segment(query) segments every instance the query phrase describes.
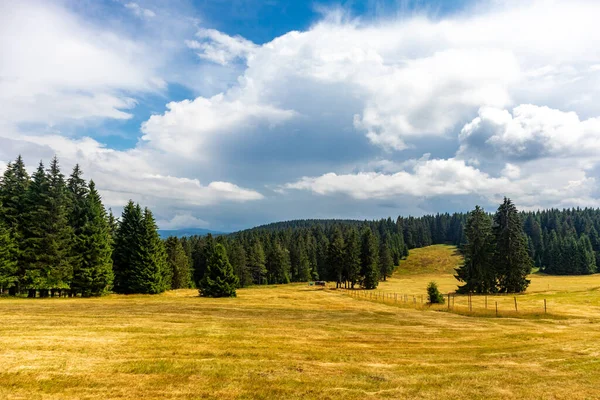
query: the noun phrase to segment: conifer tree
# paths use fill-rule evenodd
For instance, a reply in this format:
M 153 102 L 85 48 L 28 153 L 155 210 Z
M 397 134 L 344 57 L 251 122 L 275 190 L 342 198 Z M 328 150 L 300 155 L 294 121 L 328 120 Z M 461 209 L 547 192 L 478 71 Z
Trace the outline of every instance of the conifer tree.
M 348 281 L 350 282 L 351 288 L 354 288 L 356 284 L 360 282 L 361 264 L 361 245 L 357 229 L 353 227 L 349 231 L 348 235 L 345 241 L 344 255 Z
M 503 204 L 500 205 L 494 217 L 493 235 L 495 244 L 494 263 L 497 273 L 499 291 L 505 293 L 519 293 L 525 291 L 530 282 L 527 277 L 531 270 L 533 264 L 527 250 L 526 237 L 523 231 L 521 220 L 516 208 L 510 199 L 505 198 Z
M 192 256 L 193 260 L 193 276 L 194 282 L 197 288 L 204 275 L 207 268 L 208 259 L 213 250 L 215 242 L 213 236 L 209 233 L 206 237 L 196 243 Z
M 278 241 L 275 241 L 269 250 L 268 255 L 266 258 L 266 268 L 268 272 L 268 282 L 272 284 L 290 283 L 290 274 L 291 264 L 288 250 L 283 247 Z
M 230 261 L 234 269 L 234 273 L 239 278 L 239 287 L 245 287 L 252 284 L 252 276 L 248 267 L 246 253 L 243 246 L 237 241 L 233 241 L 230 245 L 228 252 Z
M 492 258 L 494 250 L 492 240 L 492 221 L 482 208 L 476 206 L 474 210 L 469 213 L 465 230 L 465 234 L 467 242 L 464 247 L 464 264 L 460 267 L 456 269 L 456 279 L 466 284 L 459 286 L 457 293 L 491 293 L 496 292 L 496 275 L 492 263 Z
M 16 284 L 17 278 L 17 246 L 9 229 L 5 225 L 3 221 L 0 221 L 0 294 L 2 294 L 5 289 L 12 288 Z
M 199 291 L 200 295 L 206 297 L 236 297 L 236 288 L 239 284 L 238 279 L 235 275 L 232 267 L 228 259 L 225 247 L 221 244 L 216 244 L 213 248 L 208 260 L 207 269 L 205 275 L 201 281 Z
M 329 246 L 328 253 L 330 271 L 329 276 L 336 281 L 336 287 L 340 287 L 343 280 L 343 274 L 345 262 L 345 254 L 344 249 L 345 247 L 343 237 L 339 228 L 335 226 Z
M 76 293 L 81 293 L 83 297 L 100 296 L 108 291 L 113 281 L 113 270 L 111 237 L 105 210 L 93 181 L 90 181 L 86 196 L 82 219 L 84 224 L 77 237 L 79 247 L 78 262 L 74 268 L 71 289 Z
M 116 293 L 127 294 L 136 293 L 132 284 L 139 259 L 139 255 L 141 251 L 141 245 L 140 240 L 144 227 L 141 206 L 135 204 L 130 200 L 123 210 L 121 218 L 114 239 L 113 261 L 114 283 L 114 290 Z
M 46 285 L 48 289 L 69 289 L 73 272 L 72 260 L 71 256 L 72 252 L 72 230 L 69 224 L 68 215 L 68 210 L 69 202 L 66 184 L 64 177 L 60 170 L 56 155 L 52 160 L 49 168 L 47 172 L 48 176 L 48 193 L 49 219 L 46 223 L 46 234 L 44 239 L 47 241 L 47 264 L 48 272 Z
M 25 228 L 25 220 L 27 212 L 27 191 L 29 184 L 29 177 L 22 158 L 20 154 L 14 163 L 9 163 L 3 175 L 0 187 L 0 202 L 3 205 L 0 211 L 0 219 L 9 230 L 17 246 L 16 251 L 17 264 L 16 279 L 13 286 L 9 287 L 9 293 L 13 295 L 20 293 L 21 286 L 24 282 L 27 265 L 27 261 L 24 256 L 25 246 L 24 236 Z
M 151 211 L 146 207 L 143 214 L 140 250 L 139 256 L 141 261 L 135 264 L 136 268 L 134 276 L 133 288 L 135 293 L 155 294 L 160 293 L 170 288 L 172 276 L 172 273 L 167 262 L 167 258 L 163 243 L 158 233 L 158 229 Z
M 191 280 L 190 261 L 187 256 L 180 240 L 175 237 L 169 237 L 165 243 L 168 263 L 173 274 L 171 282 L 171 289 L 176 289 L 189 288 L 191 285 Z
M 387 239 L 384 235 L 384 239 L 381 241 L 379 249 L 379 259 L 378 261 L 380 278 L 384 281 L 392 274 L 394 267 L 393 259 L 391 255 L 390 248 L 387 241 Z
M 379 279 L 378 262 L 378 251 L 376 241 L 374 235 L 369 227 L 365 227 L 362 232 L 361 245 L 361 266 L 362 284 L 365 289 L 373 289 L 377 288 Z
M 248 266 L 253 278 L 254 283 L 258 284 L 262 284 L 266 283 L 266 276 L 267 274 L 265 254 L 262 246 L 260 240 L 255 240 L 253 244 L 250 248 L 250 251 L 248 255 Z

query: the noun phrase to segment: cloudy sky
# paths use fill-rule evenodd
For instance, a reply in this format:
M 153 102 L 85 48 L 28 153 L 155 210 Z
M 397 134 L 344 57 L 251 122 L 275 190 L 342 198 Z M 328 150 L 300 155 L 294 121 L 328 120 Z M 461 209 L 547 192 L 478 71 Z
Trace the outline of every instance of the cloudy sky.
M 106 205 L 119 213 L 129 198 L 153 209 L 162 228 L 200 227 L 230 231 L 274 221 L 301 218 L 370 218 L 468 210 L 479 204 L 491 211 L 506 194 L 522 209 L 582 206 L 599 207 L 600 149 L 600 2 L 594 0 L 544 1 L 393 1 L 316 2 L 292 0 L 104 0 L 0 1 L 0 170 L 20 153 L 31 168 L 57 154 L 66 173 L 77 162 L 100 189 Z

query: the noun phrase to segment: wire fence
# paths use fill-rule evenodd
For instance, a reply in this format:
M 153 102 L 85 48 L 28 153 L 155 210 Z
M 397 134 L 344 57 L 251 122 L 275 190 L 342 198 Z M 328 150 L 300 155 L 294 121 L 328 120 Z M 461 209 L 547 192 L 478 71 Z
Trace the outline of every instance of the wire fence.
M 347 295 L 357 299 L 416 309 L 431 309 L 466 314 L 501 317 L 506 316 L 524 316 L 549 315 L 548 299 L 530 298 L 524 299 L 520 296 L 511 294 L 477 295 L 470 294 L 462 295 L 451 293 L 444 294 L 444 304 L 430 304 L 426 294 L 408 294 L 377 290 L 352 289 L 348 288 L 332 288 L 332 290 L 338 290 Z

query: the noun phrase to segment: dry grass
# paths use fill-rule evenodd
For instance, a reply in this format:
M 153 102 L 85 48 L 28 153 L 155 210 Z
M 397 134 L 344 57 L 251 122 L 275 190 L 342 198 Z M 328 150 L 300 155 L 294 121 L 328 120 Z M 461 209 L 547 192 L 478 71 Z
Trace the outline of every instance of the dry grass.
M 0 399 L 154 399 L 311 398 L 340 399 L 388 398 L 413 399 L 463 398 L 484 399 L 528 398 L 543 399 L 597 399 L 600 382 L 600 327 L 596 318 L 600 297 L 597 290 L 587 290 L 600 283 L 597 276 L 578 278 L 533 276 L 532 293 L 520 297 L 533 301 L 547 295 L 564 318 L 477 318 L 450 313 L 418 310 L 354 298 L 339 291 L 296 285 L 242 289 L 236 299 L 203 299 L 190 290 L 172 292 L 157 296 L 110 296 L 98 299 L 0 299 Z M 404 293 L 420 293 L 433 276 L 446 292 L 455 288 L 449 268 L 455 257 L 447 254 L 448 266 L 424 265 L 425 275 L 403 272 L 381 286 L 385 290 L 405 289 Z M 427 252 L 451 253 L 452 249 L 433 248 L 413 252 L 410 258 L 428 257 Z

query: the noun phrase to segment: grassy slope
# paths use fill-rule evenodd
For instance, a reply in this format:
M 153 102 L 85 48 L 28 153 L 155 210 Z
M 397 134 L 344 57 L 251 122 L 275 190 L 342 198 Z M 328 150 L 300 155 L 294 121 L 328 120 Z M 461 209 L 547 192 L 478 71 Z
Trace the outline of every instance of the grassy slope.
M 445 312 L 423 311 L 353 298 L 337 291 L 298 285 L 242 289 L 236 299 L 199 299 L 192 290 L 175 291 L 158 296 L 110 296 L 98 299 L 0 299 L 0 399 L 86 399 L 307 398 L 353 399 L 374 398 L 462 398 L 503 399 L 507 398 L 574 399 L 596 398 L 600 377 L 599 347 L 600 331 L 596 313 L 588 312 L 588 304 L 597 304 L 600 296 L 596 290 L 584 290 L 598 284 L 598 277 L 566 278 L 534 276 L 532 286 L 543 292 L 525 296 L 553 295 L 564 298 L 564 310 L 585 310 L 563 319 L 474 318 Z M 403 269 L 434 252 L 449 263 L 444 266 L 425 265 L 426 274 L 417 274 L 400 269 L 397 276 L 382 285 L 383 291 L 402 288 L 418 290 L 432 277 L 449 286 L 453 264 L 452 249 L 436 247 L 413 252 Z M 572 293 L 557 290 L 563 283 Z M 543 291 L 547 283 L 554 289 Z

